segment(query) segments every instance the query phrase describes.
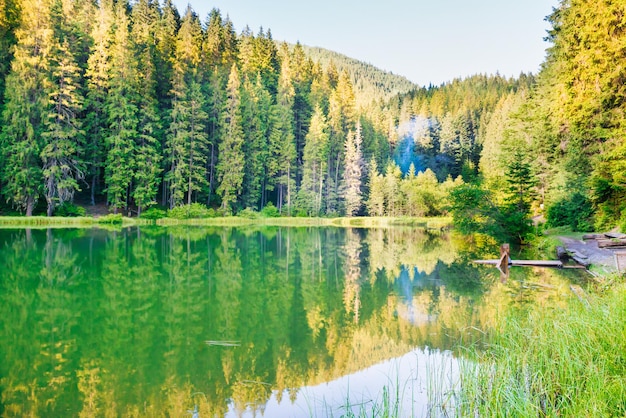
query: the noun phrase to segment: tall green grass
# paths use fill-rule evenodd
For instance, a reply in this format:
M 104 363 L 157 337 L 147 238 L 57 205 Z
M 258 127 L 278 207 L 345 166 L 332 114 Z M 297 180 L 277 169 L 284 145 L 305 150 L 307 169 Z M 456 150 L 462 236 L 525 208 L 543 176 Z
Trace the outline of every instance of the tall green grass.
M 537 309 L 527 312 L 518 312 L 508 315 L 501 326 L 492 336 L 485 352 L 474 351 L 463 367 L 458 413 L 462 416 L 550 416 L 573 417 L 626 417 L 626 286 L 622 283 L 603 293 L 590 296 L 588 305 L 573 297 L 566 309 Z
M 152 223 L 152 221 L 134 218 L 129 218 L 111 214 L 99 218 L 89 217 L 57 217 L 37 216 L 25 217 L 21 216 L 9 217 L 0 217 L 0 228 L 85 228 L 97 226 L 110 225 L 130 226 L 135 225 L 147 225 Z

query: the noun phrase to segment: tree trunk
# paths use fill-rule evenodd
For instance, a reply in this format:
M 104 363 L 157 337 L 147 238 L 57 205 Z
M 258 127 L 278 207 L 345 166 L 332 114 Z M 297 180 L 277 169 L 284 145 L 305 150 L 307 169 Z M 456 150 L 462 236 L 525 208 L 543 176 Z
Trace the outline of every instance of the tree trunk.
M 33 211 L 34 207 L 34 200 L 32 196 L 29 196 L 27 199 L 26 212 L 26 216 L 28 217 L 32 216 Z

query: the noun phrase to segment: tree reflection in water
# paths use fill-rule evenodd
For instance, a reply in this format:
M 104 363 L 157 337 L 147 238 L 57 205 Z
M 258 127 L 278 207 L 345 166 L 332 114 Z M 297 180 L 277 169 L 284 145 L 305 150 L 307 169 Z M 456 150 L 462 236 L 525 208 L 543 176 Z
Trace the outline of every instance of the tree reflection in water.
M 113 230 L 88 229 L 30 230 L 0 230 L 0 391 L 2 416 L 191 416 L 257 415 L 271 408 L 273 415 L 307 406 L 317 388 L 330 388 L 339 398 L 325 397 L 326 406 L 334 408 L 347 399 L 341 382 L 350 381 L 349 396 L 376 398 L 382 380 L 372 377 L 393 360 L 428 353 L 450 361 L 459 343 L 477 340 L 511 304 L 555 306 L 567 291 L 567 272 L 542 270 L 513 271 L 510 281 L 501 284 L 497 272 L 469 264 L 474 255 L 446 234 L 413 229 L 265 228 L 253 229 L 178 227 Z M 413 389 L 420 391 L 423 367 L 410 380 Z M 391 367 L 385 378 L 404 384 L 404 378 Z M 206 344 L 228 340 L 237 344 Z

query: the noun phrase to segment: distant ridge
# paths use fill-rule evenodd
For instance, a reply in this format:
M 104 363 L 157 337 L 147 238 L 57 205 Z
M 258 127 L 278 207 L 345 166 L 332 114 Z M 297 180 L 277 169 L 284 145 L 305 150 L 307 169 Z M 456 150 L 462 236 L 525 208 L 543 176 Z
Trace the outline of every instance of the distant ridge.
M 315 62 L 319 62 L 322 67 L 327 68 L 332 61 L 340 74 L 345 69 L 350 74 L 353 84 L 357 106 L 362 107 L 369 105 L 374 100 L 381 100 L 386 101 L 399 94 L 403 94 L 419 88 L 418 85 L 408 80 L 406 77 L 394 74 L 380 69 L 371 64 L 363 62 L 333 51 L 318 47 L 310 47 L 302 44 L 304 52 Z

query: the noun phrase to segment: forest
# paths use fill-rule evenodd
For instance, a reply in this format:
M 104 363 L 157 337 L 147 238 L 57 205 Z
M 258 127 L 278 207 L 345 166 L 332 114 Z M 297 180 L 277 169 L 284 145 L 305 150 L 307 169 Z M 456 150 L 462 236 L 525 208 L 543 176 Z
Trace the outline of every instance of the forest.
M 235 31 L 235 24 L 215 9 L 200 18 L 190 6 L 181 14 L 170 1 L 136 0 L 3 0 L 0 9 L 0 93 L 3 97 L 0 140 L 0 214 L 61 214 L 75 205 L 107 204 L 109 212 L 140 215 L 151 208 L 170 209 L 184 205 L 203 204 L 224 215 L 273 206 L 285 216 L 415 216 L 453 214 L 460 228 L 493 231 L 504 229 L 521 240 L 529 229 L 531 215 L 544 214 L 551 226 L 567 225 L 578 231 L 626 224 L 624 211 L 626 159 L 624 96 L 626 13 L 620 2 L 563 0 L 550 16 L 549 47 L 540 72 L 510 79 L 499 75 L 476 75 L 435 86 L 419 87 L 402 78 L 329 51 L 275 41 L 269 29 Z

